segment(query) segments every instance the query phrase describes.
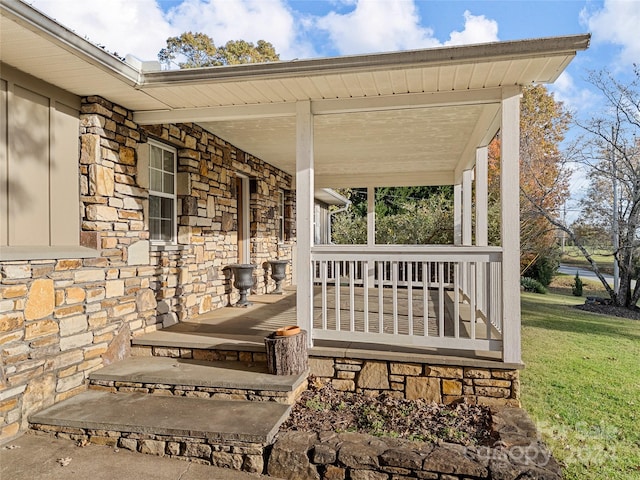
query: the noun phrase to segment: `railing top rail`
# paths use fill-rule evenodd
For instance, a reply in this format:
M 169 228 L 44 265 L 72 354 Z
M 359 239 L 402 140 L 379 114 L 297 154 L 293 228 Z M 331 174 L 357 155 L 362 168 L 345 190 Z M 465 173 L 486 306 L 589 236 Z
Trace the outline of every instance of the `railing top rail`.
M 501 261 L 502 255 L 502 248 L 493 246 L 481 246 L 435 245 L 378 245 L 374 246 L 358 245 L 325 245 L 321 246 L 314 246 L 311 251 L 312 260 L 341 260 L 364 261 L 369 260 L 406 261 Z

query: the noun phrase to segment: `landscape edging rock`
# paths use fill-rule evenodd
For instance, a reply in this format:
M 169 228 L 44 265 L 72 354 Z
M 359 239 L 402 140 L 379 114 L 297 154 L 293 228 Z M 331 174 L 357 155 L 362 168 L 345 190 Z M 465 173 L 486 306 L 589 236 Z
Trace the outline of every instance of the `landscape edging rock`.
M 499 436 L 492 446 L 465 447 L 461 445 L 443 442 L 436 444 L 354 433 L 314 432 L 289 431 L 280 433 L 270 453 L 267 466 L 267 473 L 287 479 L 310 480 L 356 479 L 385 480 L 400 478 L 416 478 L 438 480 L 470 479 L 513 480 L 520 478 L 535 478 L 539 480 L 562 480 L 561 467 L 553 458 L 547 448 L 539 439 L 535 426 L 523 409 L 511 407 L 504 407 L 492 410 L 494 432 Z

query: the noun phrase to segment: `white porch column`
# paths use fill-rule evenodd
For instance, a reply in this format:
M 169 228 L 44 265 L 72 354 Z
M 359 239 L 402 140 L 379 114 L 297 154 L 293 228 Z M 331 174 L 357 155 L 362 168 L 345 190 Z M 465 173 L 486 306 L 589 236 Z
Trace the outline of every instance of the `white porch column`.
M 297 324 L 308 332 L 309 346 L 313 345 L 312 333 L 313 321 L 313 281 L 311 257 L 311 249 L 313 245 L 314 191 L 313 118 L 310 101 L 298 101 L 296 107 L 296 221 L 297 243 L 297 291 Z
M 463 170 L 462 175 L 462 245 L 468 246 L 472 244 L 472 170 Z M 472 278 L 471 269 L 471 264 L 467 262 L 461 262 L 460 266 L 461 272 L 461 286 L 463 295 L 467 300 L 474 296 L 474 292 L 471 291 L 471 282 Z
M 488 149 L 487 146 L 476 148 L 475 177 L 475 245 L 480 247 L 488 245 Z M 477 298 L 477 306 L 488 318 L 487 300 L 493 287 L 489 285 L 490 279 L 490 264 L 479 265 L 476 272 Z
M 375 187 L 368 187 L 367 190 L 367 245 L 371 246 L 375 245 Z
M 454 245 L 462 245 L 462 186 L 458 181 L 454 186 Z
M 520 282 L 519 276 L 520 262 L 519 193 L 519 144 L 520 88 L 516 87 L 503 88 L 503 96 L 501 114 L 501 173 L 500 177 L 501 189 L 501 242 L 503 250 L 502 270 L 503 358 L 505 362 L 517 363 L 521 362 Z
M 476 217 L 475 234 L 477 246 L 488 246 L 488 147 L 481 147 L 476 150 L 475 182 L 476 210 Z
M 375 233 L 376 229 L 375 222 L 375 187 L 367 187 L 367 246 L 375 246 Z M 366 265 L 368 281 L 369 286 L 373 286 L 375 281 L 375 261 L 368 261 Z
M 473 170 L 465 170 L 463 173 L 462 196 L 462 245 L 472 245 L 472 188 L 472 180 Z

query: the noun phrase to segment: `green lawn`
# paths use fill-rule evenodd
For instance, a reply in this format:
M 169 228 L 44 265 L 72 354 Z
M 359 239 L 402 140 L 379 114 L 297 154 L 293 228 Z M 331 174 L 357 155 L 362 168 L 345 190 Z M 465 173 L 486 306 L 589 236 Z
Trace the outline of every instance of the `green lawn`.
M 579 298 L 552 294 L 542 295 L 522 293 L 522 337 L 523 357 L 526 367 L 522 372 L 522 402 L 524 407 L 536 421 L 555 457 L 566 465 L 566 479 L 594 479 L 619 480 L 640 479 L 640 322 L 586 313 L 568 306 L 584 301 Z

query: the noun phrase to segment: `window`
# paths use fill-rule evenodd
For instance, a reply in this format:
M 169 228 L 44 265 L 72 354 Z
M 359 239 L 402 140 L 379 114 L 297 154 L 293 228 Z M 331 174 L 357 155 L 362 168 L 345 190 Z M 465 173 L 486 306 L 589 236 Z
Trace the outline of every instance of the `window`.
M 176 167 L 177 161 L 175 149 L 160 143 L 149 141 L 149 228 L 151 241 L 169 243 L 174 242 L 176 237 Z
M 279 190 L 278 195 L 278 202 L 276 218 L 277 222 L 277 228 L 278 242 L 282 244 L 285 240 L 285 193 L 283 190 Z

